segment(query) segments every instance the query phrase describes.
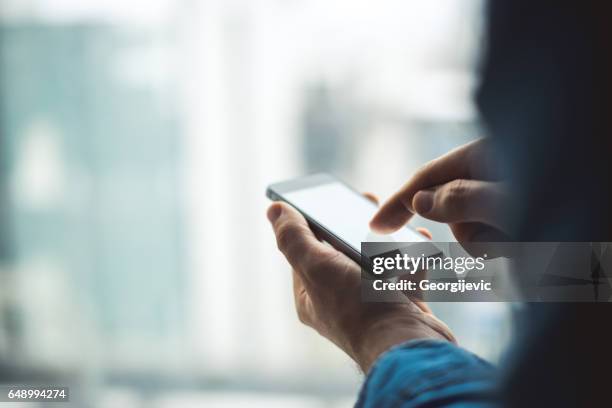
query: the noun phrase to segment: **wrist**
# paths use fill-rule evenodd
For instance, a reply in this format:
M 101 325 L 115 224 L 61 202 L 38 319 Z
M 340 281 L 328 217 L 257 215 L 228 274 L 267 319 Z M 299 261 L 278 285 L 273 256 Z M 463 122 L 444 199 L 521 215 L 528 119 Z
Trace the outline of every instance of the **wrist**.
M 407 315 L 390 318 L 380 319 L 365 327 L 361 335 L 357 337 L 353 345 L 353 358 L 366 375 L 374 363 L 379 356 L 394 346 L 411 340 L 424 339 L 441 340 L 456 343 L 455 338 L 447 327 L 432 315 L 424 313 L 411 313 Z

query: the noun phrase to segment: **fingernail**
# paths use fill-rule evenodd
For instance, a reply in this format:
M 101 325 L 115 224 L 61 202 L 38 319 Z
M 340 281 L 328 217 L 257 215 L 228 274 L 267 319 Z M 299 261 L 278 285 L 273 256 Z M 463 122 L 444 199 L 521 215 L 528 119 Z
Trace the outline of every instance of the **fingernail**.
M 276 204 L 272 204 L 274 205 L 270 206 L 267 212 L 267 216 L 269 220 L 273 225 L 278 218 L 279 218 L 282 213 L 282 206 Z
M 415 210 L 418 214 L 426 214 L 432 209 L 434 201 L 434 192 L 430 190 L 421 190 L 414 196 L 413 201 L 413 206 Z

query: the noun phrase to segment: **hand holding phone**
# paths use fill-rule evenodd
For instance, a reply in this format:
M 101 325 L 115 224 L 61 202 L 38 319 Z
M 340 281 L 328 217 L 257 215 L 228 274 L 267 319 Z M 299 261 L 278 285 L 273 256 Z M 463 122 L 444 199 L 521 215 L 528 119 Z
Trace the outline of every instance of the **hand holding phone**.
M 420 233 L 409 227 L 402 227 L 392 234 L 384 235 L 374 233 L 369 227 L 369 222 L 377 210 L 377 206 L 362 195 L 338 179 L 328 174 L 317 174 L 269 185 L 266 195 L 273 200 L 286 202 L 300 212 L 307 220 L 311 229 L 322 239 L 358 263 L 361 261 L 361 242 L 391 242 L 414 243 L 426 241 Z M 438 252 L 437 248 L 432 247 L 431 251 Z
M 305 218 L 292 205 L 283 202 L 272 204 L 267 213 L 275 234 L 278 246 L 293 268 L 293 285 L 296 311 L 301 322 L 311 327 L 338 346 L 357 362 L 364 372 L 368 371 L 375 359 L 383 352 L 395 345 L 411 339 L 430 339 L 455 341 L 448 327 L 434 316 L 425 304 L 405 298 L 404 302 L 390 303 L 370 303 L 361 301 L 361 268 L 352 259 L 320 241 L 309 227 Z M 317 225 L 323 224 L 328 237 L 333 237 L 328 228 L 335 230 L 339 225 L 333 219 L 321 218 L 317 212 Z M 362 200 L 375 211 L 376 206 L 355 192 L 349 191 L 337 195 L 348 194 L 349 201 Z M 284 189 L 270 188 L 268 194 L 284 193 Z M 367 227 L 369 214 L 362 220 Z M 312 180 L 304 184 L 312 187 Z M 294 195 L 286 197 L 295 201 Z

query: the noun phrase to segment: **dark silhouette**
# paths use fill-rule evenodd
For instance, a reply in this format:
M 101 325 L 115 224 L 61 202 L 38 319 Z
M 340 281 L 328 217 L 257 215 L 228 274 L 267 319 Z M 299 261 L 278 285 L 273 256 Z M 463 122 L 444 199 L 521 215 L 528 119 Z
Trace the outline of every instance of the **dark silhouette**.
M 483 64 L 483 81 L 478 96 L 478 102 L 490 135 L 498 152 L 500 169 L 509 179 L 514 192 L 512 204 L 513 238 L 522 241 L 610 241 L 612 236 L 612 131 L 612 69 L 610 48 L 612 28 L 609 2 L 595 1 L 567 2 L 491 1 L 488 12 L 487 51 Z M 610 323 L 612 308 L 611 303 L 555 304 L 529 304 L 518 317 L 519 334 L 514 352 L 509 355 L 502 391 L 503 400 L 510 406 L 609 406 L 609 372 L 612 368 Z M 600 267 L 593 269 L 593 281 L 599 280 Z

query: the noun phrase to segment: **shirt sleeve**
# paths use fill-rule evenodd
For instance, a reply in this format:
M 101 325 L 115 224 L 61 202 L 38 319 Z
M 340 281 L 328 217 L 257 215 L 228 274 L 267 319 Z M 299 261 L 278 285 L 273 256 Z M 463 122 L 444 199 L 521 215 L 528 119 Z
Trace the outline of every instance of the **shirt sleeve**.
M 454 407 L 496 407 L 494 389 L 496 381 L 496 369 L 489 363 L 471 353 L 448 342 L 429 340 L 413 340 L 397 346 L 384 353 L 376 362 L 370 371 L 362 388 L 356 406 L 362 408 L 377 407 Z

